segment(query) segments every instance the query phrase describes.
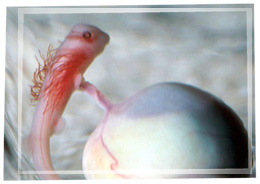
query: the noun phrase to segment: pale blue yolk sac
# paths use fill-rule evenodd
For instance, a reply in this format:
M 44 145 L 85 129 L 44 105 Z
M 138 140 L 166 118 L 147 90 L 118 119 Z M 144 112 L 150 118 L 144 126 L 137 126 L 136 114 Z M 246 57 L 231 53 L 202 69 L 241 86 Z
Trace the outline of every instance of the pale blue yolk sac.
M 94 131 L 86 144 L 83 156 L 83 167 L 86 178 L 91 179 L 104 178 L 171 178 L 184 176 L 186 175 L 171 174 L 170 170 L 183 169 L 238 169 L 251 167 L 252 161 L 249 161 L 249 154 L 251 150 L 251 144 L 245 129 L 243 123 L 236 113 L 220 99 L 208 93 L 197 88 L 179 83 L 161 83 L 147 88 L 141 91 L 120 103 L 112 105 L 107 111 L 102 121 Z M 221 177 L 222 175 L 215 174 L 210 176 L 217 177 Z M 169 173 L 162 173 L 166 171 Z M 148 172 L 155 171 L 154 173 Z

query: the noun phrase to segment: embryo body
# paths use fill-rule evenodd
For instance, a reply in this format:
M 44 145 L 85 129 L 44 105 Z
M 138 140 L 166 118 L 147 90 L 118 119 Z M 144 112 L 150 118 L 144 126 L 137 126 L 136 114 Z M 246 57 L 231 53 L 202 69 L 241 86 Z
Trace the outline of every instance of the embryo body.
M 35 168 L 41 179 L 60 179 L 55 173 L 51 162 L 49 145 L 50 138 L 55 132 L 60 131 L 65 125 L 65 121 L 62 117 L 63 112 L 71 96 L 74 91 L 80 89 L 81 84 L 85 82 L 83 78 L 84 73 L 96 56 L 102 53 L 105 46 L 109 41 L 109 36 L 95 26 L 80 24 L 73 27 L 60 47 L 55 52 L 55 54 L 51 54 L 52 50 L 49 50 L 44 62 L 44 66 L 38 68 L 34 75 L 34 86 L 32 86 L 32 95 L 37 101 L 36 109 L 33 117 L 33 121 L 31 131 L 26 141 L 31 152 Z

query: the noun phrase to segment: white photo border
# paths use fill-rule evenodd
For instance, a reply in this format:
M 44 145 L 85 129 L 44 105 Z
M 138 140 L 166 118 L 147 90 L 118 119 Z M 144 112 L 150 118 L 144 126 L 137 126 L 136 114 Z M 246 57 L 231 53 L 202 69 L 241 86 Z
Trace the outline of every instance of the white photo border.
M 23 51 L 24 15 L 29 14 L 74 14 L 107 13 L 149 13 L 168 12 L 166 13 L 175 12 L 245 12 L 247 17 L 247 76 L 248 108 L 248 133 L 249 139 L 248 144 L 250 145 L 253 138 L 252 136 L 254 119 L 254 82 L 253 78 L 254 72 L 253 68 L 254 64 L 253 58 L 254 54 L 253 49 L 253 6 L 240 5 L 246 7 L 244 8 L 234 4 L 235 8 L 230 7 L 226 8 L 221 7 L 221 5 L 206 5 L 214 8 L 205 7 L 198 5 L 194 5 L 175 7 L 171 5 L 169 8 L 164 8 L 156 6 L 152 7 L 144 6 L 126 7 L 128 6 L 108 7 L 81 7 L 83 8 L 77 7 L 51 7 L 53 8 L 46 7 L 18 8 L 18 152 L 21 153 L 22 137 L 22 102 L 23 60 Z M 249 149 L 248 160 L 248 168 L 242 169 L 184 169 L 162 170 L 153 170 L 143 171 L 143 173 L 148 174 L 218 174 L 251 174 L 251 167 L 252 153 Z M 57 171 L 21 171 L 21 157 L 18 153 L 18 174 L 84 174 L 84 170 L 70 171 L 65 171 L 61 170 Z M 109 174 L 112 172 L 105 170 L 100 170 L 96 171 L 88 171 L 89 174 Z M 136 172 L 133 170 L 118 170 L 117 173 L 124 174 L 132 174 Z M 141 171 L 137 170 L 139 174 Z

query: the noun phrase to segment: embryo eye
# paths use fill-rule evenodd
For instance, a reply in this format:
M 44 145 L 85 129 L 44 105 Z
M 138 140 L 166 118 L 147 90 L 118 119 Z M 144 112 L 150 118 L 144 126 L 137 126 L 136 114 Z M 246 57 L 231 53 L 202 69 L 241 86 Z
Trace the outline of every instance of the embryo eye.
M 89 32 L 84 32 L 83 35 L 84 38 L 88 39 L 92 37 L 92 34 Z

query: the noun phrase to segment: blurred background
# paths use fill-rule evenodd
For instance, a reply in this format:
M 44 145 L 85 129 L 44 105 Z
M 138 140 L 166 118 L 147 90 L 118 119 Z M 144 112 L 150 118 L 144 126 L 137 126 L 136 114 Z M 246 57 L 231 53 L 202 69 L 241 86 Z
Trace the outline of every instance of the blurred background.
M 23 28 L 23 80 L 22 99 L 22 136 L 24 137 L 29 134 L 35 107 L 30 104 L 30 86 L 32 82 L 33 74 L 37 66 L 35 56 L 39 57 L 38 50 L 45 54 L 50 43 L 55 47 L 59 47 L 59 41 L 63 41 L 73 25 L 81 23 L 95 25 L 110 35 L 110 42 L 102 54 L 94 61 L 85 74 L 85 79 L 91 82 L 113 102 L 117 103 L 133 95 L 140 90 L 156 83 L 172 81 L 186 83 L 207 91 L 220 98 L 234 110 L 242 120 L 246 128 L 248 127 L 247 78 L 247 31 L 246 12 L 194 12 L 148 13 L 123 13 L 45 14 L 25 14 Z M 69 170 L 78 171 L 82 170 L 82 157 L 83 149 L 89 135 L 101 120 L 104 113 L 95 103 L 92 99 L 85 94 L 76 91 L 71 98 L 63 115 L 67 123 L 63 132 L 51 138 L 51 152 L 54 168 L 58 170 Z M 36 175 L 17 175 L 17 162 L 18 116 L 17 112 L 18 98 L 18 12 L 18 8 L 7 8 L 6 80 L 5 119 L 5 151 L 4 180 L 25 179 L 37 179 Z M 22 171 L 33 171 L 32 163 L 26 151 L 22 156 Z M 84 179 L 84 175 L 59 175 L 64 179 Z M 253 139 L 251 143 L 255 144 Z

